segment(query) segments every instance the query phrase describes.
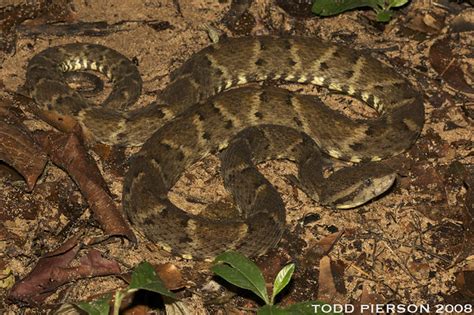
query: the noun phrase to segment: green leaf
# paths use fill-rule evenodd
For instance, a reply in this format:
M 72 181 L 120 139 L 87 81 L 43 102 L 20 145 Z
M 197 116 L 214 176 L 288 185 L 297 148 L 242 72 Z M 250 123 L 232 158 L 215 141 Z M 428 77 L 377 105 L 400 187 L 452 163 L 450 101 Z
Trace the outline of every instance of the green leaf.
M 410 0 L 390 0 L 389 2 L 389 6 L 390 8 L 395 7 L 399 7 L 405 5 Z
M 242 288 L 250 290 L 262 299 L 266 304 L 270 304 L 263 276 L 258 267 L 250 260 L 241 254 L 233 251 L 227 251 L 217 256 L 214 261 L 215 265 L 210 269 L 216 274 L 232 284 Z
M 377 14 L 376 18 L 378 22 L 386 22 L 390 21 L 393 12 L 389 10 L 385 10 L 387 11 L 381 11 L 377 12 Z
M 110 293 L 102 298 L 89 302 L 81 302 L 75 303 L 75 305 L 84 311 L 91 315 L 108 315 L 110 310 L 110 307 L 109 302 L 111 298 L 111 297 Z
M 149 263 L 144 261 L 139 264 L 134 270 L 132 274 L 132 278 L 128 290 L 136 290 L 141 289 L 158 293 L 162 295 L 170 297 L 176 299 L 175 294 L 169 291 L 165 286 L 161 280 L 157 275 L 155 270 Z
M 375 0 L 315 0 L 312 7 L 312 12 L 322 16 L 328 16 L 338 14 L 345 11 L 350 10 L 361 7 L 366 7 L 368 6 L 374 8 L 378 6 L 379 1 Z
M 266 305 L 257 310 L 257 315 L 287 315 L 290 313 L 288 313 L 282 309 L 274 305 Z
M 382 22 L 388 22 L 392 16 L 392 13 L 389 9 L 393 7 L 399 7 L 405 5 L 410 0 L 314 0 L 312 8 L 312 11 L 317 14 L 323 16 L 328 16 L 338 14 L 345 11 L 350 10 L 361 7 L 370 7 L 377 12 L 377 21 Z
M 272 299 L 271 298 L 272 305 L 277 294 L 281 292 L 287 285 L 291 279 L 295 269 L 295 264 L 291 263 L 282 268 L 277 275 L 274 281 Z

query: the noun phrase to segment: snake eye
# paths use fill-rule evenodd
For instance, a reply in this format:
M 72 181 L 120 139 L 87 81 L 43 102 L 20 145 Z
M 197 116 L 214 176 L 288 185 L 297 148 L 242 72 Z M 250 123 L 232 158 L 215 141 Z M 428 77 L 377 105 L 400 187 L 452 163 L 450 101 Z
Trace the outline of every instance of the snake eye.
M 372 180 L 369 178 L 364 180 L 364 185 L 366 186 L 370 186 L 372 184 Z

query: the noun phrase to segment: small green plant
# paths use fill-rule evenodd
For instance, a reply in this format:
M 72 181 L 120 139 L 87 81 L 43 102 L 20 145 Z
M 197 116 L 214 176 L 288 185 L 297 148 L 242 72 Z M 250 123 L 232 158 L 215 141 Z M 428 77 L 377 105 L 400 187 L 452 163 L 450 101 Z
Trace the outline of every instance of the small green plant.
M 388 22 L 392 16 L 393 12 L 391 9 L 405 5 L 409 0 L 314 0 L 312 8 L 312 11 L 318 15 L 325 16 L 335 15 L 345 11 L 361 7 L 370 7 L 376 12 L 377 16 L 377 21 L 382 22 Z
M 232 284 L 241 288 L 246 289 L 251 291 L 264 301 L 265 305 L 257 310 L 257 315 L 266 315 L 271 314 L 275 315 L 298 314 L 319 314 L 316 310 L 316 306 L 326 304 L 319 301 L 308 301 L 291 305 L 287 307 L 282 307 L 274 305 L 275 298 L 289 283 L 295 269 L 295 265 L 291 264 L 287 265 L 281 269 L 274 280 L 273 291 L 271 297 L 268 294 L 263 276 L 260 270 L 251 260 L 239 253 L 231 251 L 227 251 L 217 256 L 211 269 L 216 274 Z M 326 314 L 337 314 L 335 313 L 323 313 Z
M 123 298 L 141 289 L 158 293 L 165 296 L 175 299 L 175 294 L 171 292 L 166 288 L 161 280 L 157 275 L 153 267 L 147 262 L 142 262 L 133 271 L 130 284 L 126 288 L 117 290 L 114 295 L 113 315 L 118 315 L 121 303 Z M 110 310 L 110 301 L 113 295 L 109 294 L 97 300 L 89 302 L 80 302 L 75 304 L 81 309 L 92 315 L 108 315 Z

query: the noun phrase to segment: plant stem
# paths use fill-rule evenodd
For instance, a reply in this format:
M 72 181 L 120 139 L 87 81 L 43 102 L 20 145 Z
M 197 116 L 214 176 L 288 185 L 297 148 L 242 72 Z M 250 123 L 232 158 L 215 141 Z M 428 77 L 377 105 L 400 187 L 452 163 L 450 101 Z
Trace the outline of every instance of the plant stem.
M 122 290 L 117 290 L 115 293 L 114 300 L 113 311 L 113 315 L 119 315 L 119 312 L 122 300 L 124 296 L 124 295 L 122 292 Z

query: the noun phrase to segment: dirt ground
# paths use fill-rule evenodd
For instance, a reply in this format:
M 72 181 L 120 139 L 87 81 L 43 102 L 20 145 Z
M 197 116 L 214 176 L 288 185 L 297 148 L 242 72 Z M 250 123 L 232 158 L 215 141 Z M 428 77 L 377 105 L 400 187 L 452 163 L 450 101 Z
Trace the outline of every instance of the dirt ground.
M 260 169 L 282 194 L 287 210 L 287 230 L 278 247 L 256 260 L 270 285 L 280 268 L 290 262 L 296 263 L 296 271 L 290 288 L 284 292 L 279 302 L 285 305 L 308 300 L 320 300 L 330 303 L 387 303 L 443 305 L 465 304 L 474 300 L 473 172 L 474 168 L 473 139 L 473 55 L 474 10 L 469 4 L 444 1 L 415 0 L 398 10 L 389 24 L 377 23 L 371 10 L 354 11 L 327 18 L 317 18 L 309 12 L 307 1 L 286 1 L 258 0 L 245 7 L 246 0 L 232 10 L 230 0 L 163 0 L 93 1 L 87 0 L 57 1 L 57 7 L 44 9 L 40 4 L 31 15 L 7 10 L 22 5 L 21 1 L 0 0 L 0 19 L 2 30 L 0 60 L 0 99 L 3 108 L 15 112 L 30 132 L 54 130 L 31 113 L 32 101 L 20 95 L 28 60 L 47 47 L 75 42 L 87 42 L 105 45 L 119 51 L 137 63 L 144 82 L 143 92 L 137 106 L 151 103 L 169 81 L 169 74 L 193 54 L 220 36 L 303 35 L 334 42 L 370 52 L 373 56 L 397 69 L 424 95 L 425 125 L 421 136 L 411 149 L 388 162 L 399 174 L 396 184 L 387 194 L 355 210 L 339 211 L 322 208 L 294 186 L 284 175 L 295 174 L 296 168 L 290 161 L 272 161 L 261 164 Z M 94 218 L 85 199 L 70 176 L 49 161 L 31 193 L 22 177 L 7 163 L 0 163 L 0 314 L 36 314 L 65 309 L 68 303 L 93 299 L 126 285 L 123 277 L 113 276 L 74 278 L 53 291 L 44 301 L 16 300 L 9 296 L 13 284 L 22 280 L 35 266 L 40 259 L 72 238 L 78 251 L 70 266 L 81 266 L 91 252 L 97 252 L 108 262 L 114 262 L 124 274 L 145 259 L 157 267 L 168 262 L 183 279 L 175 287 L 186 314 L 252 314 L 259 305 L 257 299 L 242 291 L 226 289 L 223 282 L 211 277 L 208 264 L 178 259 L 160 250 L 140 235 L 136 246 L 127 241 L 114 239 L 92 245 L 85 240 L 102 235 L 101 227 Z M 172 200 L 182 207 L 199 211 L 212 202 L 232 202 L 220 179 L 218 158 L 212 156 L 198 163 L 184 175 L 172 192 Z M 128 158 L 135 150 L 95 146 L 89 151 L 104 177 L 116 206 L 120 207 L 122 181 Z M 289 86 L 295 90 L 321 94 L 323 98 L 349 115 L 366 115 L 349 106 L 354 102 L 345 96 L 328 94 L 324 89 Z M 138 298 L 127 302 L 129 314 L 141 314 L 155 307 L 164 311 L 163 304 Z

